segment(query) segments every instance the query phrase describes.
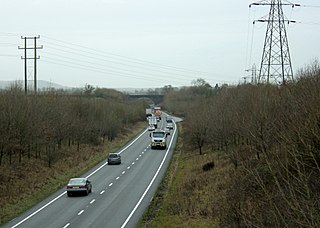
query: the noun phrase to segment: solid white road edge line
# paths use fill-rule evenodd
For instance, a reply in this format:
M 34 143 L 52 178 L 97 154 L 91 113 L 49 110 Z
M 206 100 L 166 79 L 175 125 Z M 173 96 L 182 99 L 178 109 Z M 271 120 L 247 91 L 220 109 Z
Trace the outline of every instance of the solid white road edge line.
M 19 222 L 10 228 L 14 228 L 20 225 L 38 213 L 51 204 L 55 201 L 63 196 L 66 192 L 66 191 L 64 192 L 49 202 L 34 212 Z M 118 153 L 120 154 L 124 151 L 139 139 L 147 130 L 146 128 L 142 133 L 129 144 Z M 85 178 L 87 178 L 91 177 L 93 175 L 106 165 L 108 164 L 107 162 L 105 163 L 95 170 L 90 174 Z
M 129 144 L 118 153 L 119 154 L 121 154 L 122 153 L 134 143 L 141 137 L 142 137 L 142 136 L 147 130 L 147 129 L 145 130 L 136 138 Z M 93 175 L 106 165 L 108 164 L 107 162 L 105 163 L 98 168 L 86 177 L 87 178 L 91 177 Z
M 18 223 L 11 227 L 12 228 L 14 228 L 20 225 L 27 220 L 42 210 L 64 195 L 65 193 L 66 195 L 66 191 L 65 191 L 58 196 L 43 206 L 28 216 L 24 219 L 22 220 Z
M 144 198 L 151 187 L 153 183 L 158 175 L 165 161 L 171 147 L 176 131 L 176 126 L 175 124 L 175 129 L 173 135 L 173 136 L 167 150 L 165 155 L 161 163 L 151 181 L 146 189 L 137 203 L 125 221 L 122 225 L 121 228 L 124 228 L 127 224 L 139 206 Z

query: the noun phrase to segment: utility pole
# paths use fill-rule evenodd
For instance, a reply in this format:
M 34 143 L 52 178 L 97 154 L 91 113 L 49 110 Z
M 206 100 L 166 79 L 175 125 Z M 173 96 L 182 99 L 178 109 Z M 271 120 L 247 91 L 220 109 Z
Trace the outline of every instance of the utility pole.
M 270 7 L 269 15 L 267 20 L 262 19 L 253 21 L 253 23 L 258 22 L 268 22 L 265 38 L 261 63 L 258 80 L 258 83 L 270 83 L 274 82 L 278 85 L 285 84 L 289 81 L 293 81 L 293 73 L 290 55 L 289 51 L 289 47 L 286 30 L 285 23 L 295 23 L 295 21 L 286 20 L 284 17 L 283 10 L 282 6 L 289 5 L 293 7 L 301 5 L 297 4 L 287 3 L 282 3 L 282 0 L 270 0 L 266 1 L 263 1 L 259 3 L 253 3 L 248 6 L 250 7 L 253 5 L 269 5 Z
M 39 37 L 41 36 L 31 37 L 25 37 L 21 36 L 21 39 L 24 39 L 24 47 L 20 47 L 19 45 L 18 49 L 24 49 L 24 57 L 22 57 L 20 58 L 24 60 L 24 68 L 25 90 L 25 94 L 27 94 L 27 89 L 28 91 L 27 84 L 27 60 L 29 59 L 33 59 L 34 61 L 34 89 L 35 95 L 37 92 L 37 59 L 40 59 L 40 56 L 37 56 L 37 49 L 41 49 L 43 48 L 42 44 L 39 48 L 37 45 L 37 39 L 41 38 Z M 33 39 L 34 41 L 34 47 L 27 47 L 27 40 L 29 39 Z M 34 57 L 27 57 L 27 50 L 30 49 L 34 50 Z

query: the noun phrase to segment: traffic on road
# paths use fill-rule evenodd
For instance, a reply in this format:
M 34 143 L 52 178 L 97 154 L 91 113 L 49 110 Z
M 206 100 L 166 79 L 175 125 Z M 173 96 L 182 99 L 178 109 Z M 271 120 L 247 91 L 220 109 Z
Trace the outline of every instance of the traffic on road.
M 161 119 L 157 118 L 157 129 L 149 131 L 149 123 L 147 122 L 145 130 L 122 149 L 111 154 L 101 163 L 82 176 L 70 180 L 66 187 L 58 191 L 48 198 L 8 223 L 3 227 L 59 227 L 63 228 L 72 227 L 135 227 L 147 207 L 155 192 L 169 163 L 176 142 L 177 134 L 175 123 L 172 129 L 165 131 L 167 124 L 165 113 L 161 113 Z M 150 134 L 155 132 L 162 132 L 162 135 L 165 139 L 165 145 L 159 150 L 151 149 L 152 145 L 152 138 Z M 118 165 L 113 166 L 107 165 L 113 163 Z M 81 192 L 85 194 L 74 194 Z

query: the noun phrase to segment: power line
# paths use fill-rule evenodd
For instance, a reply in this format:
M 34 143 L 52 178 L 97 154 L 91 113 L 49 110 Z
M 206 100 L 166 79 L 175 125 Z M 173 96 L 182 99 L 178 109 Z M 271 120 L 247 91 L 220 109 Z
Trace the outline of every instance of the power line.
M 109 58 L 118 59 L 122 61 L 129 62 L 137 64 L 148 65 L 159 68 L 159 67 L 173 70 L 200 74 L 198 73 L 205 74 L 212 74 L 212 72 L 205 72 L 197 70 L 188 69 L 180 67 L 172 66 L 167 65 L 139 59 L 116 54 L 104 51 L 98 50 L 84 46 L 75 44 L 68 42 L 67 42 L 53 38 L 48 37 L 46 36 L 42 36 L 45 37 L 51 40 L 76 47 L 78 48 L 75 48 L 68 46 L 56 44 L 53 45 L 63 47 L 73 50 L 75 50 L 81 52 L 83 52 L 94 55 L 97 55 Z M 79 49 L 79 47 L 83 49 L 86 49 L 84 50 Z M 51 42 L 45 41 L 49 43 Z
M 113 76 L 120 76 L 128 78 L 134 78 L 136 79 L 145 81 L 146 79 L 147 78 L 143 75 L 138 75 L 130 73 L 125 74 L 120 72 L 112 71 L 107 71 L 104 69 L 94 68 L 80 65 L 73 63 L 64 63 L 58 62 L 54 60 L 48 60 L 42 59 L 42 62 L 45 62 L 56 65 L 67 67 L 79 70 L 79 69 L 88 71 L 93 72 L 100 73 L 105 75 L 108 74 L 108 77 Z M 163 82 L 162 78 L 156 77 L 151 79 L 154 81 Z
M 94 66 L 89 66 L 93 69 L 100 68 L 97 70 L 101 70 L 101 67 L 110 72 L 115 73 L 115 71 L 118 73 L 132 74 L 133 72 L 137 74 L 144 75 L 145 78 L 149 78 L 153 79 L 158 77 L 154 75 L 160 75 L 165 78 L 175 79 L 181 81 L 181 79 L 189 79 L 197 77 L 205 78 L 206 74 L 208 76 L 209 72 L 198 72 L 192 71 L 173 69 L 165 67 L 161 67 L 147 63 L 143 62 L 138 62 L 130 60 L 107 55 L 104 54 L 104 52 L 85 47 L 85 48 L 85 50 L 77 48 L 71 46 L 56 44 L 45 40 L 42 42 L 46 44 L 46 49 L 50 49 L 58 52 L 71 54 L 72 55 L 77 56 L 76 58 L 69 55 L 52 53 L 53 52 L 45 52 L 49 55 L 44 55 L 54 60 L 49 56 L 52 55 L 58 57 L 62 59 L 67 59 L 70 65 L 70 60 L 73 61 L 81 62 Z M 223 80 L 217 78 L 213 80 L 220 82 L 227 83 L 230 83 Z M 104 64 L 96 63 L 89 60 L 97 60 L 102 62 Z M 55 63 L 60 60 L 54 59 Z M 79 59 L 79 57 L 83 58 L 88 60 Z M 212 72 L 209 79 L 212 79 Z M 218 75 L 224 76 L 222 73 Z M 69 44 L 68 42 L 61 42 Z M 80 47 L 84 47 L 84 46 L 79 45 Z
M 143 74 L 151 75 L 166 76 L 170 75 L 170 77 L 175 76 L 175 78 L 179 78 L 176 76 L 180 76 L 179 79 L 182 78 L 189 78 L 190 76 L 185 75 L 176 73 L 174 72 L 170 72 L 158 70 L 149 69 L 149 68 L 133 66 L 131 67 L 138 68 L 138 70 L 126 69 L 118 67 L 111 66 L 94 62 L 83 60 L 81 59 L 68 57 L 61 55 L 48 52 L 45 52 L 49 55 L 42 55 L 44 56 L 42 57 L 53 58 L 48 56 L 56 56 L 65 59 L 92 65 L 94 67 L 98 66 L 99 67 L 104 67 L 106 70 L 109 69 L 117 70 L 122 71 L 126 71 L 138 73 Z M 143 71 L 140 70 L 147 70 L 147 72 Z M 124 65 L 126 66 L 130 66 L 132 65 Z M 101 60 L 104 61 L 106 60 Z

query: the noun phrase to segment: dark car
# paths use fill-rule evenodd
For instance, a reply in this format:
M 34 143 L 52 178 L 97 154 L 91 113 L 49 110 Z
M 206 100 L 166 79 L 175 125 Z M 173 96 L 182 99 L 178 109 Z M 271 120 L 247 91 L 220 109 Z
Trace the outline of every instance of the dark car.
M 92 192 L 92 186 L 91 181 L 86 178 L 73 178 L 71 179 L 70 179 L 67 185 L 67 194 L 68 196 L 72 196 L 73 194 L 80 193 L 87 195 Z
M 121 164 L 121 155 L 117 153 L 110 153 L 108 157 L 108 164 L 112 165 L 113 164 Z

